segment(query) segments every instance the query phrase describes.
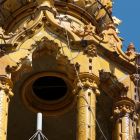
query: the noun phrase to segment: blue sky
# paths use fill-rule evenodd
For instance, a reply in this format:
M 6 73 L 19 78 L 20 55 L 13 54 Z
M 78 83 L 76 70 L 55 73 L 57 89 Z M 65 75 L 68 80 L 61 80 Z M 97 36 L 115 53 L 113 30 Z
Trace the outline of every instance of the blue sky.
M 126 50 L 127 47 L 130 42 L 132 42 L 134 43 L 137 50 L 138 51 L 140 52 L 140 0 L 114 0 L 113 9 L 113 15 L 122 20 L 122 22 L 118 27 L 121 33 L 120 32 L 120 37 L 122 37 L 124 39 L 123 44 L 123 50 Z

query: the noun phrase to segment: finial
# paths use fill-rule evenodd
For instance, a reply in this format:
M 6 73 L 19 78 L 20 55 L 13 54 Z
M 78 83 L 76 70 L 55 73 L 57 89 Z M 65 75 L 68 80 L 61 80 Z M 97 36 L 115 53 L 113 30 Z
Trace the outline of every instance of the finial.
M 126 53 L 126 55 L 130 57 L 134 57 L 136 54 L 135 49 L 136 51 L 134 44 L 131 42 L 128 46 Z
M 115 25 L 117 26 L 121 24 L 123 22 L 121 20 L 114 16 L 112 18 Z
M 130 44 L 128 46 L 127 51 L 131 51 L 135 52 L 135 47 L 133 43 L 134 42 L 130 42 Z

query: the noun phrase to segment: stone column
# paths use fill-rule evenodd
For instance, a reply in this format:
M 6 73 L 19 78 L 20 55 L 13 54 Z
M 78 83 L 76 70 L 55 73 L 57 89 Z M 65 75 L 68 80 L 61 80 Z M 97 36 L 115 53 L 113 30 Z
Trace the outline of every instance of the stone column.
M 132 140 L 136 139 L 136 126 L 137 116 L 135 112 L 135 105 L 132 101 L 128 100 L 121 100 L 117 102 L 114 105 L 114 111 L 113 109 L 114 117 L 113 115 L 114 121 L 114 129 L 113 140 Z
M 77 97 L 78 95 L 77 102 L 77 140 L 95 140 L 96 134 L 96 129 L 95 127 L 96 123 L 95 119 L 96 115 L 96 95 L 99 94 L 99 90 L 97 88 L 97 84 L 95 82 L 94 77 L 90 77 L 90 75 L 81 78 L 81 82 L 78 82 L 77 87 L 79 87 L 77 91 Z
M 8 111 L 8 107 L 10 99 L 10 96 L 14 95 L 13 94 L 11 90 L 12 85 L 9 79 L 5 78 L 7 77 L 0 76 L 0 140 L 6 140 L 7 134 L 7 127 Z

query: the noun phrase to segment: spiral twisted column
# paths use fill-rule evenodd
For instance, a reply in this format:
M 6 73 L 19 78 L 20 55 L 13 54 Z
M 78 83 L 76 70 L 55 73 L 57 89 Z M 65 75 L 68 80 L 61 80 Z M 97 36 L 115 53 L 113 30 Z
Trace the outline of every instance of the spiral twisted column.
M 76 91 L 78 97 L 77 102 L 77 140 L 95 140 L 96 134 L 96 115 L 96 95 L 100 94 L 99 93 L 98 87 L 93 76 L 89 75 L 83 75 L 80 77 L 80 81 L 76 82 L 77 83 L 76 86 L 77 90 Z
M 113 140 L 132 140 L 136 139 L 136 128 L 137 116 L 135 112 L 135 105 L 132 101 L 128 100 L 121 100 L 115 103 L 113 112 L 114 114 L 114 129 Z
M 12 85 L 11 81 L 7 78 L 2 76 L 0 76 L 0 140 L 6 140 L 7 134 L 7 127 L 8 113 L 8 109 L 10 98 L 13 94 L 12 91 Z

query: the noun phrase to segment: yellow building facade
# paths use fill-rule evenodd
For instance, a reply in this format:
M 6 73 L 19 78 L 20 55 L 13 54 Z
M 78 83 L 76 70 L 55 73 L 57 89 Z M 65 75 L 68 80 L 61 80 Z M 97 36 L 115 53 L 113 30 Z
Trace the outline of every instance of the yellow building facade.
M 118 35 L 117 27 L 121 21 L 115 17 L 112 17 L 112 0 L 12 0 L 0 0 L 0 140 L 23 140 L 28 139 L 33 133 L 35 129 L 35 114 L 39 112 L 43 113 L 44 119 L 44 132 L 49 140 L 129 140 L 135 140 L 140 139 L 139 93 L 139 87 L 140 57 L 135 51 L 135 47 L 131 42 L 126 52 L 122 52 L 122 40 Z

